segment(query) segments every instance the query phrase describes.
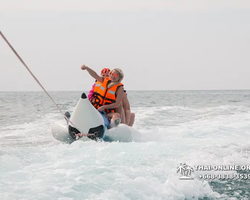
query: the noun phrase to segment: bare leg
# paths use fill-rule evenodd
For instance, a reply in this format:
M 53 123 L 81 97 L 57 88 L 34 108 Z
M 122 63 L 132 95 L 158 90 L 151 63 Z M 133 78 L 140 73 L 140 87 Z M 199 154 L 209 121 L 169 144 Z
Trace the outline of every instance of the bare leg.
M 121 109 L 121 123 L 125 123 L 126 121 L 126 119 L 123 107 Z
M 125 113 L 125 120 L 126 118 L 125 124 L 128 125 L 129 125 L 131 112 L 129 111 L 131 110 L 126 110 Z
M 121 120 L 120 118 L 120 114 L 118 113 L 110 113 L 106 115 L 108 118 L 111 118 L 110 123 L 107 127 L 109 129 L 116 127 L 120 124 Z
M 128 125 L 132 127 L 134 123 L 135 117 L 135 113 L 131 113 L 130 116 L 130 121 Z
M 123 107 L 123 103 L 121 102 L 120 106 L 118 107 L 117 111 L 120 115 L 121 121 L 121 123 L 125 123 L 125 115 Z
M 106 116 L 109 118 L 111 118 L 110 123 L 111 121 L 111 123 L 117 119 L 120 119 L 120 114 L 118 113 L 108 113 Z

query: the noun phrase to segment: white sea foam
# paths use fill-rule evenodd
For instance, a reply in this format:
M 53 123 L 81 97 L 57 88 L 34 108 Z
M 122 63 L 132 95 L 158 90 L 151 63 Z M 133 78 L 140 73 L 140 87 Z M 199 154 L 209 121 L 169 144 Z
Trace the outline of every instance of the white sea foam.
M 190 106 L 175 106 L 131 107 L 136 114 L 135 129 L 141 132 L 142 137 L 136 141 L 127 143 L 115 142 L 98 142 L 90 141 L 84 142 L 78 141 L 71 144 L 62 144 L 53 138 L 50 131 L 51 124 L 62 117 L 59 113 L 52 112 L 43 114 L 39 117 L 23 123 L 6 124 L 0 128 L 0 199 L 127 199 L 184 199 L 195 199 L 207 197 L 211 199 L 231 199 L 227 194 L 219 194 L 208 182 L 197 177 L 204 172 L 193 171 L 194 180 L 180 180 L 176 169 L 182 162 L 191 166 L 204 165 L 249 165 L 250 133 L 250 106 L 240 105 L 218 104 L 220 105 Z M 74 107 L 68 107 L 69 111 Z

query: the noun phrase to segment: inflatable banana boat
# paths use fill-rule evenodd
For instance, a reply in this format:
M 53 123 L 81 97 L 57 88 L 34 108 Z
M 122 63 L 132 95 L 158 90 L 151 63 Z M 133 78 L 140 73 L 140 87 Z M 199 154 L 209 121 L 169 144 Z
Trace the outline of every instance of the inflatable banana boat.
M 112 141 L 129 142 L 138 140 L 141 136 L 140 132 L 139 132 L 133 128 L 128 126 L 124 124 L 120 124 L 113 128 L 107 129 L 108 123 L 104 116 L 91 104 L 87 97 L 85 93 L 83 93 L 70 117 L 70 120 L 66 119 L 61 120 L 56 122 L 52 125 L 52 134 L 54 138 L 62 142 L 71 143 L 78 139 L 76 135 L 78 133 L 84 133 L 88 135 L 82 137 L 78 140 L 88 141 L 89 140 L 98 140 L 100 139 L 106 141 Z

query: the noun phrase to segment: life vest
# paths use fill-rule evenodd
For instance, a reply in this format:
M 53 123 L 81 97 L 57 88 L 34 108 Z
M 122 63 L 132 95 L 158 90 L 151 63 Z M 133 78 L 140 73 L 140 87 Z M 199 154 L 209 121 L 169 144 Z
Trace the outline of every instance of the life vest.
M 93 94 L 91 98 L 90 97 L 90 101 L 92 104 L 95 98 L 99 99 L 98 95 L 97 94 L 98 89 L 99 91 L 101 84 L 102 86 L 102 83 L 96 80 L 95 83 L 94 89 L 93 90 Z
M 95 87 L 94 88 L 94 92 L 97 92 L 100 88 L 102 84 L 102 83 L 96 80 Z
M 120 83 L 111 87 L 112 88 L 107 88 L 108 83 L 110 82 L 110 78 L 105 78 L 103 82 L 98 90 L 94 92 L 94 97 L 92 101 L 91 102 L 96 109 L 97 109 L 103 105 L 106 105 L 111 104 L 116 102 L 116 93 L 119 87 L 124 85 L 121 83 Z M 114 109 L 105 109 L 105 112 L 108 113 L 112 112 L 112 113 L 116 112 L 116 108 L 112 108 Z

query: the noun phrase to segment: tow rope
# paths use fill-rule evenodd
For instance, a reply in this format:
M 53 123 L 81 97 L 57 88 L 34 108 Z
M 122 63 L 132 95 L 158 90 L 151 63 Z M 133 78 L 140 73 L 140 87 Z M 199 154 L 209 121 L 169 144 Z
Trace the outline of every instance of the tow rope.
M 23 60 L 16 51 L 4 35 L 0 30 L 0 34 L 5 41 L 14 53 L 18 58 L 21 63 L 22 63 L 32 76 L 38 84 L 43 90 L 51 100 L 57 108 L 68 122 L 69 122 L 78 130 L 79 130 L 70 120 L 63 112 L 56 103 L 51 96 L 45 89 L 36 77 L 29 68 Z M 89 134 L 81 133 L 80 132 L 81 136 L 85 136 L 86 137 L 94 135 L 95 134 Z M 81 137 L 76 137 L 76 139 L 78 139 Z

